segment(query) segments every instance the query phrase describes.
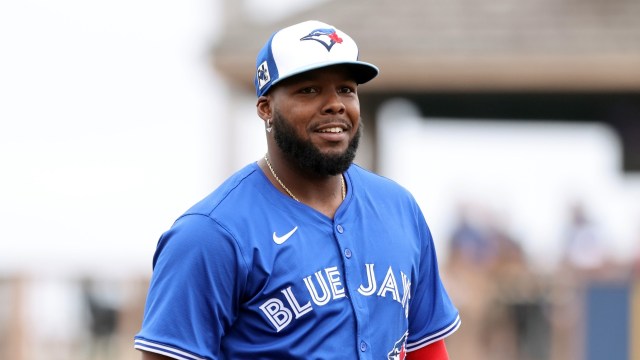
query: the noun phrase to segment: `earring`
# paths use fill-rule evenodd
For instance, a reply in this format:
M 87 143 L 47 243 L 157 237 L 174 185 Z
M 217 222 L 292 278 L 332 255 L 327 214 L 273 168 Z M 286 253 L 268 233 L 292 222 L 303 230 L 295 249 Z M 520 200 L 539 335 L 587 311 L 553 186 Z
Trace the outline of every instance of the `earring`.
M 266 130 L 267 132 L 271 132 L 272 130 L 272 121 L 269 117 L 269 119 L 267 119 L 266 124 Z

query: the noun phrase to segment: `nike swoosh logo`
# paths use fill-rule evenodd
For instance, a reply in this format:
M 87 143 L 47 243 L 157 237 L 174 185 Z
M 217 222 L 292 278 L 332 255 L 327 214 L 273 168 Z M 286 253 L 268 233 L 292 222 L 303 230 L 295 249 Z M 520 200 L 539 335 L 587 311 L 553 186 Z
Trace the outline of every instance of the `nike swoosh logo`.
M 284 243 L 286 241 L 297 231 L 298 227 L 296 225 L 291 231 L 284 235 L 279 237 L 279 235 L 278 237 L 274 231 L 273 235 L 273 240 L 276 244 L 280 245 Z

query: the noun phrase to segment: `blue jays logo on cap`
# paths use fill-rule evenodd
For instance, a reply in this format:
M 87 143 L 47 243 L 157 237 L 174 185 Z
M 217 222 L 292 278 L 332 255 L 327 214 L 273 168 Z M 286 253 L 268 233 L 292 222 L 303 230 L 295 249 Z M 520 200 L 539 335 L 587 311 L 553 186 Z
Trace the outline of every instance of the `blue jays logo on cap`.
M 408 332 L 405 332 L 403 336 L 395 343 L 393 348 L 388 354 L 388 360 L 404 360 L 406 357 L 406 343 L 408 335 Z
M 329 28 L 323 28 L 314 30 L 307 35 L 301 38 L 300 41 L 309 40 L 313 40 L 321 43 L 329 52 L 336 43 L 341 44 L 343 41 L 343 39 L 339 37 L 335 29 Z

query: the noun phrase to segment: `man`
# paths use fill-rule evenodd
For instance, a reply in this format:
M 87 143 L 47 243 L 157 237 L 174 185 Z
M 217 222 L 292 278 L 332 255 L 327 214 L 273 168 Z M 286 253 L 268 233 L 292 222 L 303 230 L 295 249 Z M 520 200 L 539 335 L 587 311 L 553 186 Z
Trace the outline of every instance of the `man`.
M 461 321 L 440 280 L 432 239 L 422 214 L 412 196 L 397 184 L 352 164 L 361 132 L 358 86 L 378 76 L 377 67 L 357 60 L 358 50 L 352 38 L 329 25 L 310 20 L 279 31 L 270 38 L 258 56 L 256 67 L 257 114 L 265 123 L 268 150 L 263 158 L 234 174 L 215 191 L 184 214 L 159 240 L 142 329 L 135 339 L 135 347 L 143 352 L 143 359 L 391 359 L 448 359 L 443 339 L 457 329 Z

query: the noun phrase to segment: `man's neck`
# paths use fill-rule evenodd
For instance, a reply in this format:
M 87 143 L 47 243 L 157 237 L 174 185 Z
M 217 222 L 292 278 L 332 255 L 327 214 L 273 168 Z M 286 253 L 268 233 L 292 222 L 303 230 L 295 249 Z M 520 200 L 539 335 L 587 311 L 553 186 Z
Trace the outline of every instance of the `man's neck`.
M 266 159 L 261 159 L 258 163 L 262 170 L 270 181 L 279 191 L 295 200 L 305 204 L 326 215 L 327 217 L 332 218 L 342 202 L 347 190 L 345 181 L 342 174 L 334 175 L 319 176 L 302 171 L 284 161 L 269 158 L 267 154 Z

